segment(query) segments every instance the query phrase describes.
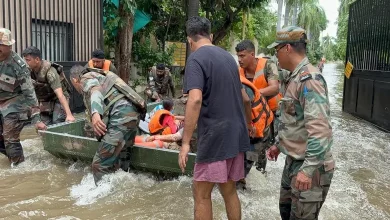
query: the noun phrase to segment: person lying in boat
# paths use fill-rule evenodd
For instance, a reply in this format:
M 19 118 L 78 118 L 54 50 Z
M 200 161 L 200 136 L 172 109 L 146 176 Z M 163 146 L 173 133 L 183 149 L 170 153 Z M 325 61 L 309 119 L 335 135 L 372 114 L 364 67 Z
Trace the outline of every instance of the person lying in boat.
M 170 108 L 169 112 L 172 114 L 174 114 L 174 108 L 175 108 L 175 112 L 181 113 L 184 112 L 180 107 L 182 107 L 182 105 L 184 105 L 180 99 L 173 99 L 175 100 L 168 99 L 164 99 L 161 104 L 158 105 L 154 107 L 155 108 L 146 114 L 145 120 L 141 120 L 139 124 L 139 128 L 144 132 L 146 133 L 150 133 L 149 128 L 149 124 L 155 113 L 159 110 L 160 110 L 164 109 L 164 105 L 167 106 L 171 106 L 173 105 L 174 107 Z M 176 120 L 179 120 L 184 121 L 184 116 L 180 116 L 176 114 L 177 115 L 174 115 Z M 180 124 L 180 121 L 178 121 L 178 124 Z M 176 108 L 178 105 L 178 109 L 176 109 Z
M 74 87 L 83 97 L 84 105 L 86 106 L 88 115 L 91 119 L 93 130 L 99 139 L 100 143 L 99 147 L 93 159 L 92 166 L 92 170 L 95 182 L 96 183 L 101 180 L 103 175 L 116 171 L 119 167 L 120 161 L 119 155 L 126 156 L 127 149 L 124 147 L 126 142 L 133 143 L 137 132 L 139 119 L 144 117 L 146 110 L 146 106 L 145 102 L 137 93 L 115 74 L 111 72 L 92 68 L 86 68 L 79 65 L 74 65 L 70 71 L 70 78 Z M 125 151 L 122 155 L 121 151 Z
M 135 144 L 141 146 L 155 148 L 162 148 L 174 150 L 180 150 L 180 145 L 176 142 L 181 141 L 183 133 L 183 128 L 180 129 L 180 130 L 173 134 L 157 135 L 148 135 L 136 136 L 135 140 Z
M 172 113 L 174 106 L 173 100 L 169 99 L 165 99 L 162 104 L 164 109 L 160 109 L 154 112 L 152 116 L 148 125 L 149 130 L 151 135 L 155 135 L 159 134 L 161 135 L 174 134 L 183 127 L 183 123 L 184 117 L 182 116 L 174 116 Z

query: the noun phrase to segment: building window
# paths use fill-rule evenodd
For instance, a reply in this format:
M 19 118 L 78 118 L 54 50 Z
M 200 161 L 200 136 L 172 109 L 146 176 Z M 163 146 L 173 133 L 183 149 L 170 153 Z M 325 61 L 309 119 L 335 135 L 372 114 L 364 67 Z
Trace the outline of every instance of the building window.
M 43 59 L 53 61 L 72 61 L 73 46 L 72 44 L 73 40 L 72 25 L 71 23 L 33 19 L 32 22 L 32 46 L 35 46 L 41 50 Z

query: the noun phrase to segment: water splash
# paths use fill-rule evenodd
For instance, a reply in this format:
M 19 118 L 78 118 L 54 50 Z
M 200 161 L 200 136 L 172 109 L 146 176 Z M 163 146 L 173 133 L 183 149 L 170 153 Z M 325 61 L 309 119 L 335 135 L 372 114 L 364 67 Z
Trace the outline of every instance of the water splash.
M 130 173 L 120 170 L 112 174 L 104 175 L 101 181 L 100 180 L 97 187 L 94 181 L 93 175 L 89 173 L 83 177 L 80 184 L 75 185 L 70 188 L 70 195 L 75 201 L 76 199 L 75 205 L 81 206 L 85 205 L 89 205 L 94 203 L 100 199 L 117 194 L 121 194 L 125 193 L 128 187 L 134 188 L 134 191 L 138 191 L 139 189 L 152 187 L 156 183 L 153 179 L 146 175 Z

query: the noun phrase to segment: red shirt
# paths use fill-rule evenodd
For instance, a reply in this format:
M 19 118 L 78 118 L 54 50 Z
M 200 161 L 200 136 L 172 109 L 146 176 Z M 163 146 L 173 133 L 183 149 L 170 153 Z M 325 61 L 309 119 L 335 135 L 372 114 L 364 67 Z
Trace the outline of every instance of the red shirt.
M 177 132 L 177 126 L 174 121 L 174 116 L 168 115 L 164 115 L 162 126 L 165 127 L 165 126 L 169 126 L 173 135 L 175 133 Z

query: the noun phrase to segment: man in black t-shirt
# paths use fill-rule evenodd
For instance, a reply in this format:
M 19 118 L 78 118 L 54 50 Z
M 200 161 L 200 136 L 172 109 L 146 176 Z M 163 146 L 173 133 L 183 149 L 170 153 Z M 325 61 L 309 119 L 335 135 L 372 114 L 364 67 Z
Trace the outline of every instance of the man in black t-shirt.
M 212 219 L 211 192 L 216 182 L 224 199 L 228 218 L 233 219 L 241 219 L 241 208 L 234 183 L 244 177 L 244 152 L 249 151 L 248 129 L 252 129 L 251 120 L 251 110 L 250 101 L 241 84 L 236 63 L 231 54 L 211 44 L 210 21 L 205 18 L 196 16 L 190 18 L 186 24 L 187 37 L 192 53 L 187 60 L 185 74 L 183 92 L 189 96 L 186 107 L 184 131 L 181 150 L 179 156 L 179 164 L 183 172 L 187 161 L 187 155 L 190 149 L 190 142 L 196 123 L 198 131 L 197 155 L 194 170 L 193 193 L 195 204 L 195 219 Z

